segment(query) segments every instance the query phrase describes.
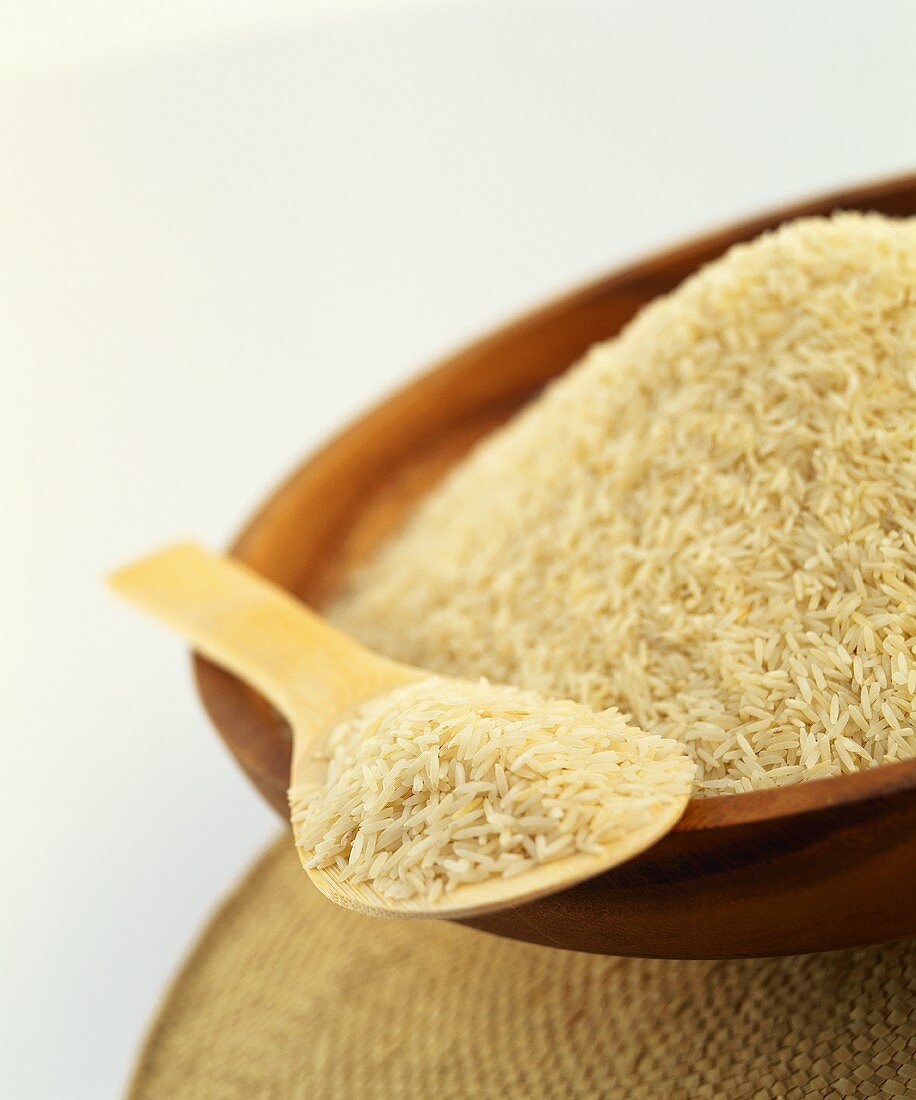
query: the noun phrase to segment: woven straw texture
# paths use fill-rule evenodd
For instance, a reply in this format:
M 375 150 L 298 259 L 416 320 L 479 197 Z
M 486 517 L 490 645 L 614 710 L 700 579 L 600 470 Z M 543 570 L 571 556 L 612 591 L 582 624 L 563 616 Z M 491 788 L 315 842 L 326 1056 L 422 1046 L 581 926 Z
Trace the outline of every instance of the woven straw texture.
M 684 962 L 597 957 L 517 944 L 448 924 L 379 921 L 340 911 L 306 882 L 287 837 L 269 850 L 215 917 L 175 982 L 145 1045 L 129 1095 L 130 1100 L 217 1100 L 264 1098 L 283 1100 L 481 1100 L 515 1098 L 755 1098 L 916 1097 L 916 941 L 825 955 L 763 960 Z

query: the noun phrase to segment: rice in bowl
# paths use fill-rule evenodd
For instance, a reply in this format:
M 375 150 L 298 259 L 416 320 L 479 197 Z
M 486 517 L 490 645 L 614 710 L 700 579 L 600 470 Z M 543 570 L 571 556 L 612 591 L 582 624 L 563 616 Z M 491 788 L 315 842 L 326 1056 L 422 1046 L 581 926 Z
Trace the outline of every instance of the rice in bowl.
M 768 788 L 904 759 L 916 754 L 913 714 L 916 659 L 916 221 L 844 213 L 829 219 L 803 219 L 730 252 L 645 309 L 616 339 L 597 347 L 515 420 L 480 446 L 425 502 L 406 529 L 366 568 L 331 612 L 337 623 L 391 656 L 446 674 L 514 683 L 599 710 L 616 705 L 646 732 L 681 741 L 697 765 L 700 794 Z

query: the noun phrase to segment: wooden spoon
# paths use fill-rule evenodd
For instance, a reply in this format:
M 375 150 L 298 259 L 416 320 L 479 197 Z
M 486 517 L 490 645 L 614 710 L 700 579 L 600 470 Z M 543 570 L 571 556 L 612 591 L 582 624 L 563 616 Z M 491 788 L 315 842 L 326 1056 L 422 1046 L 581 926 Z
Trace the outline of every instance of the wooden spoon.
M 363 702 L 395 688 L 434 675 L 375 654 L 322 619 L 295 598 L 234 560 L 207 552 L 194 544 L 184 543 L 166 549 L 119 570 L 109 580 L 116 593 L 154 615 L 192 642 L 200 652 L 246 681 L 274 703 L 289 721 L 293 737 L 290 787 L 324 781 L 327 764 L 319 753 L 331 728 Z M 430 904 L 424 898 L 390 899 L 378 893 L 367 884 L 345 881 L 335 869 L 306 868 L 310 878 L 327 897 L 345 907 L 369 914 L 393 917 L 457 917 L 474 916 L 525 903 L 606 871 L 645 850 L 674 826 L 687 805 L 690 791 L 659 810 L 650 823 L 605 847 L 600 855 L 577 854 L 540 865 L 511 878 L 496 877 L 477 883 L 460 885 Z

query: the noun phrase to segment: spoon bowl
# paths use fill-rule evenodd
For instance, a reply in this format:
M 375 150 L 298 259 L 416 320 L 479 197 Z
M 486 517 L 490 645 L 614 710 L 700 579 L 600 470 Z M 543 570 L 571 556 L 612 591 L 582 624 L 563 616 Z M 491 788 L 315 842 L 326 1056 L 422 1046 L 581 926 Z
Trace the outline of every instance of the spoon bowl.
M 852 947 L 916 934 L 916 760 L 854 774 L 753 793 L 694 799 L 675 828 L 634 860 L 572 888 L 516 908 L 468 919 L 472 926 L 519 940 L 605 954 L 692 958 L 780 955 Z M 916 175 L 817 197 L 717 231 L 611 273 L 535 310 L 441 362 L 360 419 L 292 473 L 249 522 L 231 548 L 234 555 L 314 607 L 321 608 L 367 555 L 402 525 L 414 505 L 473 444 L 505 420 L 594 343 L 612 336 L 650 299 L 669 290 L 727 248 L 797 216 L 826 214 L 836 209 L 873 210 L 892 216 L 916 215 Z M 285 815 L 291 750 L 289 729 L 281 716 L 255 690 L 199 656 L 195 661 L 199 690 L 211 719 L 251 780 L 278 812 Z

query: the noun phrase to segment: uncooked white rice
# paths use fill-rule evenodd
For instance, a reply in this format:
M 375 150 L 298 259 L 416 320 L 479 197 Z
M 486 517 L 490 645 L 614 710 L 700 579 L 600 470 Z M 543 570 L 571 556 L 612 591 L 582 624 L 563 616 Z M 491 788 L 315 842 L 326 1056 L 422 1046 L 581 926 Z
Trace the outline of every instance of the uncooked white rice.
M 554 697 L 571 697 L 597 710 L 616 705 L 646 731 L 682 740 L 698 765 L 701 794 L 748 790 L 852 771 L 916 755 L 913 709 L 916 663 L 916 221 L 844 214 L 793 223 L 729 253 L 644 310 L 619 337 L 599 346 L 516 419 L 477 449 L 423 505 L 405 531 L 381 552 L 331 613 L 338 623 L 384 653 L 444 673 L 516 683 Z
M 332 731 L 325 750 L 329 760 L 326 781 L 290 790 L 291 817 L 297 844 L 305 866 L 334 869 L 353 884 L 369 882 L 378 893 L 391 898 L 424 897 L 431 903 L 456 885 L 515 875 L 530 868 L 581 852 L 600 854 L 606 846 L 634 836 L 658 822 L 672 825 L 689 796 L 695 768 L 679 743 L 643 733 L 627 725 L 616 709 L 596 715 L 578 703 L 549 701 L 530 691 L 430 677 L 374 698 Z

